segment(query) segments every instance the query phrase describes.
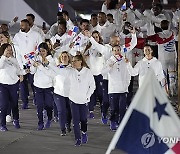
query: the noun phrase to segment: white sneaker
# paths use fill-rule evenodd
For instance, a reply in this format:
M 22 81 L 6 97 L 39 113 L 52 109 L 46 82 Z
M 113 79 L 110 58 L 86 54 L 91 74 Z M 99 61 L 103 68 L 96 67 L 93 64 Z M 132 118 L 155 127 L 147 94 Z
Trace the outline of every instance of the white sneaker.
M 12 122 L 11 116 L 9 115 L 7 115 L 6 118 L 6 122 Z

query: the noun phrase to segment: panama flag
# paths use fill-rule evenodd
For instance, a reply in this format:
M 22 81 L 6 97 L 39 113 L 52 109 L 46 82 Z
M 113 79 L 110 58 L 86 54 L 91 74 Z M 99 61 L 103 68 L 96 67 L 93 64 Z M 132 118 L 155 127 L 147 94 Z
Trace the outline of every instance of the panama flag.
M 64 7 L 64 5 L 59 3 L 58 4 L 58 11 L 61 12 L 62 12 L 62 11 Z
M 82 40 L 80 36 L 78 36 L 75 38 L 74 45 L 77 46 L 77 45 L 80 46 L 82 45 Z
M 176 114 L 169 101 L 167 97 L 156 78 L 154 73 L 151 69 L 146 75 L 146 79 L 142 85 L 138 90 L 122 121 L 111 142 L 105 154 L 110 154 L 113 149 L 119 149 L 129 154 L 180 154 L 180 120 Z
M 137 38 L 137 45 L 134 47 L 138 49 L 143 49 L 146 43 L 146 39 L 144 38 Z M 130 44 L 132 38 L 125 38 L 125 44 Z
M 24 59 L 25 58 L 27 62 L 26 61 L 26 65 L 30 66 L 32 61 L 34 61 L 35 57 L 35 52 L 33 51 L 29 53 L 24 55 Z
M 130 0 L 130 8 L 133 9 L 134 7 L 134 3 Z
M 76 26 L 73 26 L 72 29 L 71 28 L 68 32 L 68 35 L 75 37 L 79 30 L 80 29 Z
M 129 52 L 128 51 L 127 47 L 128 49 L 131 45 L 130 42 L 125 42 L 125 45 L 121 46 L 123 47 L 123 52 L 125 53 Z
M 35 56 L 35 52 L 33 51 L 29 53 L 24 55 L 24 58 L 27 59 L 33 59 Z
M 126 10 L 126 2 L 121 6 L 121 10 Z

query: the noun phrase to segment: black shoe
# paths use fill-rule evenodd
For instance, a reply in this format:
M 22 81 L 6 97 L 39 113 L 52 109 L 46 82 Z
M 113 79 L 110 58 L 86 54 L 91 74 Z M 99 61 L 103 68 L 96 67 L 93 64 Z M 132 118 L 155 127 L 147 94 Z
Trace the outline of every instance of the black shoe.
M 43 130 L 44 128 L 44 124 L 39 124 L 37 130 Z
M 61 132 L 61 136 L 66 136 L 66 131 L 64 130 L 62 131 Z
M 75 145 L 76 146 L 81 146 L 81 139 L 77 139 Z
M 17 129 L 21 128 L 20 127 L 19 120 L 14 120 L 13 123 L 14 127 Z

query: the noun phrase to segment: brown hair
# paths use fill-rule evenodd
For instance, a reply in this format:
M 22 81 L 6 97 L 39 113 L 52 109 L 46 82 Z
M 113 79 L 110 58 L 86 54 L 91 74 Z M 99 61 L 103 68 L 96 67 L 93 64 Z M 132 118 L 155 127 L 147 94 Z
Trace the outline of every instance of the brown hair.
M 99 32 L 99 31 L 96 30 L 92 32 L 92 35 L 96 33 L 98 34 L 99 38 L 99 42 L 97 43 L 102 44 L 103 44 L 103 40 Z M 93 43 L 89 42 L 86 47 L 84 51 L 84 53 L 93 45 L 91 44 Z
M 100 32 L 96 30 L 92 32 L 92 35 L 96 33 L 98 34 L 99 38 L 99 42 L 97 43 L 103 44 L 103 40 L 100 33 L 98 33 Z
M 82 54 L 78 55 L 77 55 L 72 58 L 75 58 L 79 60 L 82 61 L 82 67 L 84 67 L 89 68 Z
M 0 48 L 0 55 L 1 57 L 4 53 L 4 52 L 8 46 L 12 46 L 8 43 L 3 44 Z
M 0 33 L 1 34 L 5 36 L 8 40 L 8 43 L 10 43 L 10 36 L 8 32 L 4 31 Z

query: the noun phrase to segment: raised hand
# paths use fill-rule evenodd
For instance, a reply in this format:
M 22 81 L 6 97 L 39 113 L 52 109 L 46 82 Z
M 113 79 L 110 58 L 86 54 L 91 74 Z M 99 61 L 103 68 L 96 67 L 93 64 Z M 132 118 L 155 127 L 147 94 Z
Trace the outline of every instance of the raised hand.
M 84 33 L 85 36 L 90 37 L 91 37 L 91 32 L 87 30 L 85 30 Z
M 128 63 L 129 63 L 129 61 L 125 56 L 125 62 Z
M 15 22 L 17 22 L 18 21 L 18 17 L 16 15 L 13 20 Z
M 74 46 L 74 42 L 72 42 L 71 44 L 70 42 L 69 48 L 72 48 Z
M 133 26 L 131 30 L 131 28 L 128 28 L 129 32 L 133 34 L 137 33 L 136 32 L 135 26 L 134 28 Z
M 21 83 L 24 79 L 23 75 L 20 75 L 19 77 Z
M 36 67 L 37 67 L 41 64 L 38 62 L 34 62 L 33 66 Z

